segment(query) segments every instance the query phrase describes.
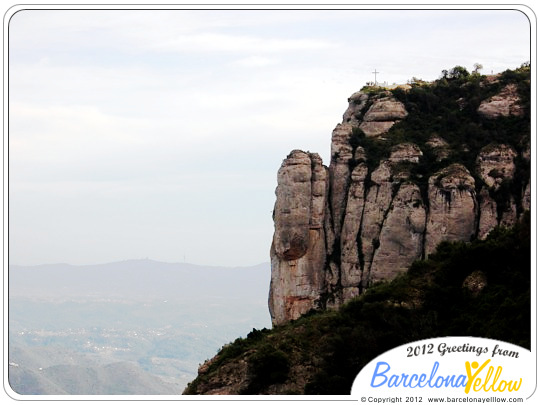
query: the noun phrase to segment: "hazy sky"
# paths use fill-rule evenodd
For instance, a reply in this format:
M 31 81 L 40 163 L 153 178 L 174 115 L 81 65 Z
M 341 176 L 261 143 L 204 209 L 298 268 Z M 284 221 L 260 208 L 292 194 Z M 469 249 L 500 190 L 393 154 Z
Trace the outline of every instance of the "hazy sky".
M 516 10 L 450 11 L 405 10 L 265 11 L 128 11 L 95 11 L 25 10 L 12 15 L 9 28 L 9 263 L 23 265 L 53 263 L 90 264 L 147 257 L 161 261 L 233 266 L 267 262 L 273 230 L 272 213 L 277 170 L 292 148 L 318 152 L 328 165 L 331 133 L 347 107 L 347 98 L 374 77 L 372 71 L 377 68 L 379 81 L 402 83 L 413 77 L 436 80 L 442 70 L 461 65 L 472 71 L 474 62 L 484 65 L 483 73 L 499 72 L 530 60 L 530 27 L 526 15 Z

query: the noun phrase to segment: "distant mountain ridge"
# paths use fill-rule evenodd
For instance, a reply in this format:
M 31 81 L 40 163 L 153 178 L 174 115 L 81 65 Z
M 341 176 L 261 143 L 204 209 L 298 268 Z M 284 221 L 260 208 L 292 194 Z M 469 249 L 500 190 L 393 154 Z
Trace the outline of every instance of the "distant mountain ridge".
M 142 296 L 168 298 L 197 296 L 201 294 L 210 295 L 246 294 L 255 296 L 268 289 L 270 275 L 268 263 L 245 267 L 231 267 L 203 266 L 185 263 L 168 263 L 145 259 L 140 260 L 128 260 L 104 264 L 86 265 L 51 264 L 32 266 L 9 265 L 9 289 L 10 297 L 23 296 L 41 297 L 94 295 L 107 296 L 119 296 L 140 298 Z M 242 286 L 244 282 L 253 287 L 243 292 Z

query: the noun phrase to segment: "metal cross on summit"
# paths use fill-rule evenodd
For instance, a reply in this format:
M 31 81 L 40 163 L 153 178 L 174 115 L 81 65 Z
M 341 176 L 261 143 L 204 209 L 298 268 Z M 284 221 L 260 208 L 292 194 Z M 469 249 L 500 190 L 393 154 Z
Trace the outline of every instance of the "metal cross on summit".
M 374 81 L 375 85 L 376 87 L 377 85 L 377 81 L 376 79 L 377 73 L 381 73 L 379 72 L 377 72 L 376 68 L 374 72 L 371 73 L 374 73 L 375 77 L 375 83 Z

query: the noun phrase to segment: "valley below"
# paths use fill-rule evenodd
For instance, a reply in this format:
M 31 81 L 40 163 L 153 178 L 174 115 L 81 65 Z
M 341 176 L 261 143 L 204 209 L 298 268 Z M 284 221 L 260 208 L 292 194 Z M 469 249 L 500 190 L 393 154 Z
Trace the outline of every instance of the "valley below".
M 187 383 L 195 378 L 199 365 L 217 353 L 224 343 L 245 335 L 254 328 L 270 327 L 266 298 L 269 281 L 269 264 L 240 268 L 225 268 L 163 263 L 150 260 L 134 260 L 104 265 L 87 266 L 53 265 L 27 267 L 10 265 L 9 334 L 9 383 L 14 392 L 24 395 L 62 394 L 81 395 L 142 395 L 181 394 Z

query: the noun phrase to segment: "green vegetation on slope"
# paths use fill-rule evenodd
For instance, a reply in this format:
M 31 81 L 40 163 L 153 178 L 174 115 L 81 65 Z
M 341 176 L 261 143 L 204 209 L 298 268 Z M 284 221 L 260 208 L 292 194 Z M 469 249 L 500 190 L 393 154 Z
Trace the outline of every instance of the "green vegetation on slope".
M 335 311 L 313 311 L 299 319 L 273 329 L 254 330 L 244 339 L 239 339 L 223 348 L 208 366 L 188 387 L 184 394 L 200 394 L 216 387 L 216 376 L 220 373 L 234 374 L 235 364 L 247 363 L 247 379 L 238 394 L 349 394 L 354 378 L 365 364 L 378 355 L 401 344 L 430 337 L 451 336 L 476 336 L 503 340 L 526 348 L 530 347 L 530 229 L 529 217 L 526 213 L 521 222 L 511 229 L 496 228 L 486 240 L 469 243 L 442 243 L 436 252 L 427 260 L 415 262 L 407 273 L 390 282 L 374 286 L 363 295 Z M 486 286 L 475 289 L 467 285 L 467 281 L 479 273 Z
M 498 202 L 508 202 L 511 193 L 519 210 L 522 192 L 530 175 L 530 164 L 521 157 L 522 152 L 527 148 L 530 137 L 530 64 L 523 64 L 520 68 L 505 71 L 496 77 L 488 77 L 475 73 L 469 74 L 465 68 L 457 66 L 449 71 L 443 71 L 440 79 L 431 83 L 420 81 L 413 82 L 410 90 L 404 90 L 399 87 L 390 91 L 394 97 L 403 103 L 409 114 L 407 118 L 396 124 L 383 137 L 366 137 L 360 128 L 354 128 L 351 140 L 353 148 L 361 146 L 365 149 L 368 167 L 371 173 L 378 165 L 380 160 L 389 157 L 392 146 L 406 142 L 412 142 L 419 146 L 423 153 L 418 165 L 411 165 L 411 180 L 415 181 L 425 194 L 429 176 L 452 163 L 462 163 L 476 179 L 477 192 L 485 184 L 475 173 L 475 162 L 481 148 L 492 143 L 502 143 L 511 146 L 519 154 L 515 161 L 517 173 L 513 181 L 506 184 L 496 192 L 492 191 L 492 196 Z M 524 115 L 487 119 L 476 113 L 481 102 L 497 94 L 508 84 L 516 84 Z M 426 144 L 435 135 L 448 143 L 448 156 L 438 161 L 434 154 L 434 150 Z M 389 92 L 382 89 L 380 96 L 385 96 Z M 504 204 L 498 204 L 499 208 L 504 208 Z M 367 111 L 369 104 L 363 111 Z

